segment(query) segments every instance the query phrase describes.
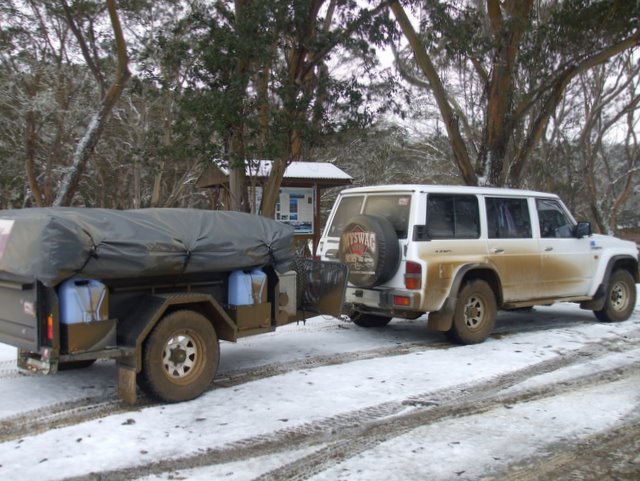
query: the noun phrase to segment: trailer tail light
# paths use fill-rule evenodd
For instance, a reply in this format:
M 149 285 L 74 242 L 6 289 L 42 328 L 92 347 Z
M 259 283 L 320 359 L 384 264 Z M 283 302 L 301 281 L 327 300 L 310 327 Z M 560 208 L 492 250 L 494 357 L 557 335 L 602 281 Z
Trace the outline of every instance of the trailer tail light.
M 51 313 L 47 318 L 47 340 L 49 341 L 53 341 L 53 316 Z
M 408 289 L 422 289 L 422 268 L 421 264 L 413 262 L 407 262 L 405 269 L 405 287 Z

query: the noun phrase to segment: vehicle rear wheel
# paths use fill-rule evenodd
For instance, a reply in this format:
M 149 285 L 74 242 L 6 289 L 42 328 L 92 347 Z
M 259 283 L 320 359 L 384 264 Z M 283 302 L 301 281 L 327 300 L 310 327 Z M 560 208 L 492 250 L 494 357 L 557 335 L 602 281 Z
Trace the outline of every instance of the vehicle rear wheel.
M 351 316 L 352 321 L 357 325 L 361 327 L 367 328 L 376 327 L 384 327 L 391 321 L 392 317 L 374 315 L 372 314 L 364 314 L 356 313 Z
M 602 310 L 594 311 L 596 318 L 603 322 L 615 322 L 627 320 L 631 316 L 636 304 L 636 288 L 634 280 L 630 273 L 625 270 L 619 269 L 614 271 L 610 279 L 607 289 L 605 304 Z
M 219 347 L 216 332 L 210 321 L 198 312 L 186 310 L 179 310 L 171 313 L 162 318 L 152 331 L 143 346 L 142 370 L 138 377 L 138 382 L 145 392 L 157 399 L 167 402 L 179 402 L 195 398 L 204 392 L 210 384 L 218 367 L 219 357 Z
M 494 328 L 497 314 L 497 306 L 494 292 L 484 280 L 476 279 L 465 284 L 459 293 L 451 329 L 446 333 L 448 338 L 454 342 L 461 344 L 474 344 L 483 342 L 490 335 Z

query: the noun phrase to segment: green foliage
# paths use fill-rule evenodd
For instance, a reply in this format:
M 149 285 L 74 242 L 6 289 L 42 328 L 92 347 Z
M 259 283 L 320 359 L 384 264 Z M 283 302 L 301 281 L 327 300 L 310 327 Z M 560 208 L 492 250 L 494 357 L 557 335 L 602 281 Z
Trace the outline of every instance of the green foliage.
M 640 3 L 633 0 L 552 0 L 545 2 L 537 2 L 526 25 L 526 37 L 519 47 L 519 63 L 524 66 L 547 67 L 550 72 L 561 62 L 569 58 L 574 59 L 586 56 L 626 37 L 636 31 L 640 22 Z M 472 57 L 486 60 L 491 53 L 496 41 L 489 28 L 486 9 L 482 2 L 469 2 L 465 0 L 443 1 L 424 2 L 420 28 L 425 46 L 441 61 Z M 509 32 L 509 22 L 516 21 L 506 17 L 504 31 Z
M 299 131 L 306 143 L 312 142 L 319 132 L 336 129 L 341 125 L 365 125 L 375 119 L 375 113 L 363 105 L 372 98 L 366 92 L 371 85 L 354 76 L 343 78 L 326 76 L 318 69 L 332 60 L 337 47 L 356 58 L 362 59 L 365 70 L 376 62 L 372 46 L 384 42 L 392 28 L 387 16 L 370 16 L 363 22 L 368 13 L 354 2 L 338 2 L 338 27 L 326 30 L 322 26 L 322 18 L 313 16 L 313 1 L 279 2 L 281 1 L 249 2 L 252 8 L 233 12 L 229 2 L 216 2 L 216 9 L 207 13 L 199 12 L 189 17 L 194 43 L 193 52 L 195 60 L 191 73 L 187 94 L 181 103 L 181 109 L 197 123 L 210 129 L 195 127 L 202 152 L 227 154 L 230 126 L 243 124 L 245 157 L 279 158 L 287 156 L 291 131 Z M 304 78 L 295 77 L 296 65 L 292 62 L 310 62 L 316 55 L 324 55 L 317 63 L 302 68 Z M 297 49 L 302 47 L 308 53 L 301 58 L 294 58 Z M 262 80 L 268 84 L 267 92 L 260 91 Z M 268 136 L 263 133 L 265 119 L 268 123 Z M 348 31 L 350 22 L 358 22 L 357 27 Z M 218 145 L 210 144 L 213 131 Z

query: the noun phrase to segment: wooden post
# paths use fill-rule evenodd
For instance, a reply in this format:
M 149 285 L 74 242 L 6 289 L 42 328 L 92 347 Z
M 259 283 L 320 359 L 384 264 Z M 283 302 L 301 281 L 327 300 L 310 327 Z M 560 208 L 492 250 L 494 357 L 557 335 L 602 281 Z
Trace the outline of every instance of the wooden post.
M 312 257 L 315 258 L 319 242 L 321 225 L 320 226 L 321 215 L 320 200 L 321 196 L 320 193 L 320 189 L 316 183 L 312 186 L 314 187 L 315 205 L 314 214 L 313 237 L 313 248 Z

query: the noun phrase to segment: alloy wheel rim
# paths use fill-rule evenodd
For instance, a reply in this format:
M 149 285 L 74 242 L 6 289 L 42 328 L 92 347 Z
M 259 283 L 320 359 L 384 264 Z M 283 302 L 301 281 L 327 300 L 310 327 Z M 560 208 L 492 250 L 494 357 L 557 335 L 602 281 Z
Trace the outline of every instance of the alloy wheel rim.
M 611 291 L 611 304 L 614 310 L 620 311 L 624 310 L 627 306 L 629 296 L 626 288 L 623 283 L 617 282 L 613 287 Z
M 467 302 L 465 306 L 464 312 L 465 318 L 465 323 L 468 328 L 472 330 L 477 330 L 482 323 L 484 318 L 484 302 L 482 298 L 478 296 L 472 296 Z
M 162 357 L 163 368 L 166 375 L 173 380 L 183 380 L 195 375 L 199 366 L 201 354 L 201 348 L 197 338 L 186 333 L 180 333 L 169 338 L 163 350 Z

